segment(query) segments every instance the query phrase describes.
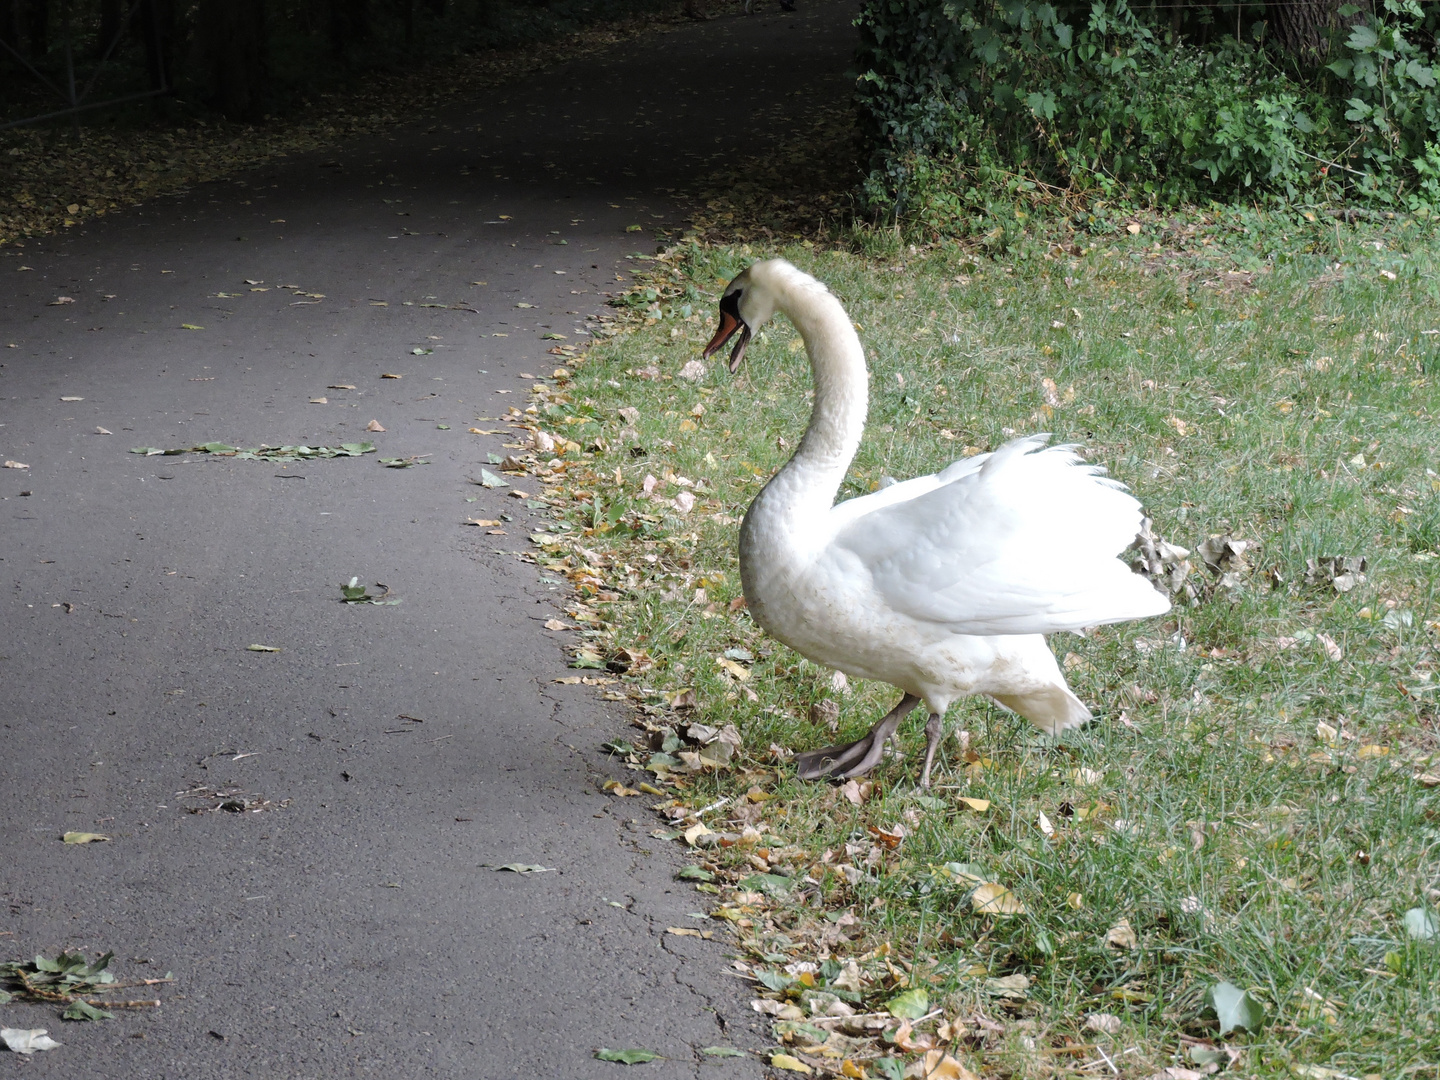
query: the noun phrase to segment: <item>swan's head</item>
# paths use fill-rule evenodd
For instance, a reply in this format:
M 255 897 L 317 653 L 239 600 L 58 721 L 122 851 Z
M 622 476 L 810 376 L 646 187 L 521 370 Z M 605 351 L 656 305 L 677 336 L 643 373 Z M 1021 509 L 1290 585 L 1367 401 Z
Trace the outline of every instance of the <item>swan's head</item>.
M 730 355 L 729 370 L 733 373 L 737 371 L 753 334 L 774 316 L 776 309 L 775 292 L 771 280 L 778 268 L 793 269 L 788 262 L 777 259 L 756 263 L 736 276 L 725 289 L 720 302 L 720 324 L 714 336 L 701 355 L 708 358 L 723 347 L 738 331 L 739 335 Z

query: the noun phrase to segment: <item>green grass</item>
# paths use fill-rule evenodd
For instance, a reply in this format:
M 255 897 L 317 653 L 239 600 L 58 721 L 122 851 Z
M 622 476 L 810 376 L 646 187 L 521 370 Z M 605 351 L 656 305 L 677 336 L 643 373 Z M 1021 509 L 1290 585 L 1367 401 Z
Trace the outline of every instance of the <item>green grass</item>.
M 822 987 L 853 958 L 865 979 L 855 1006 L 876 1009 L 908 984 L 927 988 L 932 1007 L 967 1024 L 947 1046 L 978 1073 L 1037 1076 L 1068 1072 L 1146 1076 L 1170 1064 L 1198 1068 L 1187 1048 L 1221 1041 L 1202 998 L 1221 979 L 1247 989 L 1267 1009 L 1264 1028 L 1224 1039 L 1241 1052 L 1231 1071 L 1266 1076 L 1317 1064 L 1350 1076 L 1434 1075 L 1440 1068 L 1440 945 L 1407 937 L 1403 913 L 1440 901 L 1440 794 L 1419 779 L 1440 758 L 1435 621 L 1440 509 L 1435 419 L 1440 342 L 1432 248 L 1399 232 L 1231 218 L 1229 225 L 1082 238 L 1066 252 L 1033 238 L 995 261 L 952 246 L 917 251 L 875 234 L 844 248 L 686 246 L 655 262 L 631 330 L 594 346 L 570 383 L 537 404 L 540 425 L 596 448 L 548 476 L 562 511 L 538 558 L 578 581 L 589 660 L 630 668 L 621 687 L 659 739 L 692 723 L 738 726 L 744 745 L 728 768 L 669 772 L 676 799 L 659 805 L 683 829 L 700 807 L 735 796 L 702 820 L 742 842 L 696 852 L 718 881 L 707 885 L 757 973 L 809 960 Z M 860 807 L 831 785 L 798 783 L 782 753 L 832 742 L 822 701 L 836 702 L 842 737 L 859 735 L 898 698 L 890 686 L 834 687 L 831 674 L 769 640 L 737 609 L 736 522 L 762 483 L 787 457 L 808 418 L 809 374 L 797 335 L 779 318 L 753 343 L 737 378 L 717 363 L 696 383 L 678 376 L 711 334 L 720 285 L 752 259 L 781 253 L 831 285 L 860 327 L 873 375 L 870 426 L 841 498 L 1038 430 L 1078 444 L 1138 494 L 1163 538 L 1191 549 L 1198 597 L 1165 618 L 1052 638 L 1074 689 L 1098 720 L 1055 741 L 983 700 L 954 706 L 932 795 L 917 790 L 920 714 L 901 730 L 906 760 L 884 762 Z M 1013 891 L 1025 914 L 996 918 L 973 912 L 967 883 L 936 868 L 961 862 Z M 1255 543 L 1236 589 L 1219 587 L 1193 550 L 1221 533 Z M 1307 579 L 1307 560 L 1364 556 L 1367 580 L 1345 593 Z M 803 1055 L 815 1067 L 876 1057 L 916 1060 L 881 1036 Z M 739 882 L 763 868 L 799 882 L 778 898 Z M 807 988 L 774 973 L 756 992 L 793 1003 Z M 1027 977 L 1023 1000 L 995 997 L 995 977 Z M 819 1041 L 815 1031 L 779 1023 L 793 1053 Z M 1082 1026 L 1092 1012 L 1118 1015 L 1122 1029 L 1108 1036 Z M 1137 947 L 1107 944 L 1107 932 L 1127 919 Z M 900 824 L 907 835 L 890 849 L 872 831 Z M 671 502 L 684 490 L 697 500 L 687 513 Z M 978 813 L 957 798 L 989 800 Z

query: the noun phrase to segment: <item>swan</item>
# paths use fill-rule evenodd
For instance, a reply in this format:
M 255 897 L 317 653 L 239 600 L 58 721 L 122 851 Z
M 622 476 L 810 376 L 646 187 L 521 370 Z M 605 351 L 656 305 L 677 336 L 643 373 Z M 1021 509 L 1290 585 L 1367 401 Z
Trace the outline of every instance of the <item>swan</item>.
M 875 768 L 903 718 L 923 701 L 928 712 L 927 743 L 920 783 L 927 788 L 947 709 L 960 697 L 983 694 L 1053 734 L 1091 720 L 1089 709 L 1070 691 L 1043 634 L 1164 614 L 1170 601 L 1117 558 L 1141 529 L 1141 506 L 1123 485 L 1079 458 L 1073 446 L 1049 446 L 1046 433 L 1013 439 L 994 451 L 956 461 L 937 473 L 888 485 L 869 495 L 835 503 L 835 496 L 861 441 L 867 414 L 868 374 L 862 345 L 843 307 L 822 283 L 781 258 L 755 262 L 732 280 L 721 297 L 719 328 L 701 355 L 708 359 L 738 334 L 728 362 L 732 374 L 738 371 L 752 336 L 778 312 L 789 318 L 803 339 L 815 382 L 812 416 L 796 451 L 749 505 L 739 532 L 740 574 L 749 613 L 766 632 L 809 659 L 855 678 L 885 681 L 903 692 L 902 700 L 860 740 L 796 755 L 800 778 L 855 777 Z

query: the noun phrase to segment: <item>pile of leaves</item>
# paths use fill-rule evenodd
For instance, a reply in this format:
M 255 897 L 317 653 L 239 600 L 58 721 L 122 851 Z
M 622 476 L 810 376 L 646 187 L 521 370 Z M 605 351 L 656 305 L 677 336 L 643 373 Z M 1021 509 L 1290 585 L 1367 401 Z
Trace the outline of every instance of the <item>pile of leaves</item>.
M 276 462 L 322 459 L 340 457 L 356 457 L 376 451 L 375 444 L 368 442 L 348 442 L 333 446 L 281 445 L 267 445 L 246 449 L 219 442 L 212 442 L 193 446 L 167 449 L 148 447 L 135 447 L 129 452 L 144 456 L 175 456 L 191 453 L 246 460 Z M 387 464 L 402 459 L 384 459 Z
M 168 972 L 164 978 L 119 982 L 108 969 L 115 955 L 108 951 L 91 963 L 80 953 L 62 952 L 53 959 L 37 954 L 32 961 L 0 963 L 0 1005 L 13 1001 L 66 1005 L 61 1018 L 71 1020 L 100 1020 L 114 1017 L 106 1008 L 158 1006 L 159 1001 L 124 1001 L 108 1002 L 97 997 L 116 990 L 169 983 L 174 979 Z

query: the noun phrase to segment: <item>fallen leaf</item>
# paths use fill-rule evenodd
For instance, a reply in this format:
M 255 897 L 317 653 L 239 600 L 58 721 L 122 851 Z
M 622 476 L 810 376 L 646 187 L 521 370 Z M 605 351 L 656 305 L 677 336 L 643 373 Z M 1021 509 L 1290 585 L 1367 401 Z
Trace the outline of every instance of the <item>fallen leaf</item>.
M 488 470 L 481 468 L 481 476 L 480 485 L 487 488 L 502 488 L 510 486 L 509 482 Z
M 493 868 L 498 872 L 504 871 L 517 873 L 521 875 L 548 872 L 553 872 L 558 868 L 547 868 L 537 864 L 508 863 Z
M 202 326 L 186 323 L 182 323 L 181 328 L 194 331 L 206 329 Z
M 770 1061 L 771 1066 L 777 1068 L 804 1074 L 809 1074 L 813 1072 L 811 1067 L 793 1056 L 781 1053 L 773 1054 Z M 639 226 L 632 226 L 628 231 L 638 231 Z
M 886 1010 L 894 1017 L 907 1020 L 916 1020 L 926 1015 L 929 1010 L 929 1000 L 927 992 L 922 988 L 917 987 L 896 996 L 885 1003 Z
M 251 644 L 247 646 L 247 651 L 266 653 L 278 653 L 283 650 L 279 647 L 275 647 L 262 644 Z
M 367 425 L 365 429 L 366 431 L 375 432 L 385 432 L 386 430 L 376 419 L 372 419 Z
M 683 835 L 687 844 L 692 847 L 696 845 L 700 838 L 712 834 L 712 831 L 702 823 L 698 823 L 685 831 Z
M 1220 1025 L 1220 1036 L 1224 1036 L 1233 1030 L 1243 1029 L 1251 1033 L 1257 1032 L 1264 1022 L 1265 1010 L 1254 998 L 1229 982 L 1221 982 L 1208 989 L 1205 996 L 1205 1005 L 1215 1013 Z
M 991 807 L 991 801 L 978 798 L 960 796 L 957 800 L 967 808 L 977 812 L 985 812 Z
M 65 833 L 62 837 L 62 841 L 67 844 L 81 845 L 99 841 L 109 841 L 110 837 L 106 835 L 86 832 L 71 831 Z
M 980 914 L 1004 916 L 1024 914 L 1026 909 L 1008 888 L 998 883 L 990 882 L 979 885 L 972 893 L 970 898 L 973 909 Z
M 73 298 L 65 296 L 58 296 L 55 300 L 51 301 L 48 306 L 61 306 L 76 303 Z
M 745 1052 L 736 1048 L 721 1046 L 702 1047 L 699 1051 L 703 1055 L 718 1057 L 746 1057 Z
M 613 1049 L 603 1048 L 595 1052 L 595 1058 L 602 1061 L 622 1063 L 631 1065 L 649 1062 L 663 1058 L 659 1053 L 645 1049 Z
M 993 996 L 1011 1000 L 1024 1000 L 1030 983 L 1027 976 L 1018 973 L 1002 977 L 985 979 L 986 992 Z
M 1111 1014 L 1099 1013 L 1092 1013 L 1087 1016 L 1084 1023 L 1085 1029 L 1109 1035 L 1115 1035 L 1121 1031 L 1123 1023 L 1119 1017 Z
M 388 379 L 399 380 L 403 378 L 403 376 L 399 374 L 387 373 L 382 373 L 379 378 Z
M 563 631 L 573 629 L 573 627 L 559 619 L 552 618 L 546 621 L 543 625 L 545 629 L 555 631 Z
M 30 468 L 29 464 L 13 460 L 6 460 L 2 463 L 4 468 L 15 469 L 28 469 Z
M 46 1029 L 34 1029 L 0 1028 L 0 1038 L 10 1051 L 24 1055 L 29 1055 L 39 1051 L 57 1048 L 61 1045 L 48 1037 Z
M 927 1052 L 920 1063 L 921 1073 L 925 1080 L 980 1080 L 977 1076 L 955 1058 L 941 1050 L 935 1049 Z
M 326 389 L 349 390 L 353 390 L 357 388 L 354 384 L 329 384 Z
M 309 399 L 309 403 L 316 404 L 328 404 L 328 398 L 324 396 Z
M 113 432 L 101 426 L 97 426 L 95 430 L 95 434 L 106 435 L 113 435 Z
M 666 931 L 668 934 L 676 936 L 702 938 L 704 937 L 701 931 L 690 928 L 676 927 L 668 927 Z
M 1407 934 L 1411 939 L 1419 941 L 1428 941 L 1440 935 L 1440 921 L 1433 910 L 1417 907 L 1406 911 L 1403 918 L 1403 924 Z
M 1340 662 L 1343 658 L 1343 650 L 1330 636 L 1323 633 L 1318 633 L 1315 638 L 1322 646 L 1329 660 L 1333 662 Z
M 1122 918 L 1108 930 L 1105 939 L 1107 944 L 1121 949 L 1134 949 L 1138 947 L 1138 938 L 1127 918 Z
M 66 402 L 79 402 L 84 400 L 84 397 L 74 396 L 62 396 L 59 401 Z

